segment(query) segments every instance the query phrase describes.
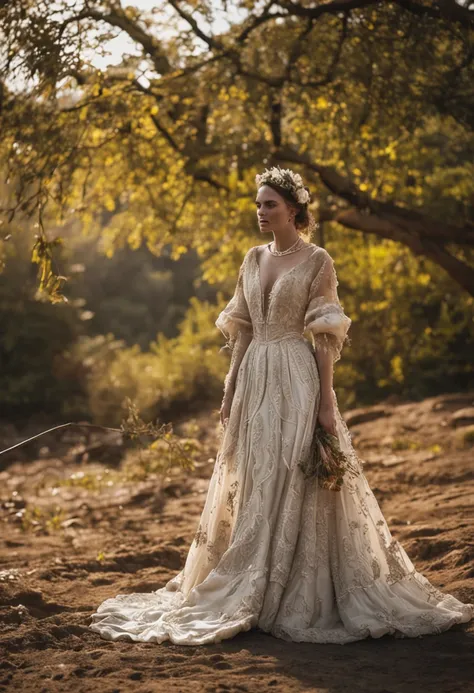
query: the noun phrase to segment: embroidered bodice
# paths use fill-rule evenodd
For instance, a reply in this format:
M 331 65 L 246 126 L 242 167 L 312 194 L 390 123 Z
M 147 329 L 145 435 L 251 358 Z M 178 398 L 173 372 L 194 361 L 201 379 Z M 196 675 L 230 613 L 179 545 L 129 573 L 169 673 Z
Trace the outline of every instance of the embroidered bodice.
M 279 282 L 285 274 L 296 270 L 296 266 L 305 263 L 314 252 L 316 246 L 313 244 L 308 244 L 295 253 L 284 256 L 273 256 L 268 249 L 267 244 L 262 246 L 258 246 L 253 249 L 253 253 L 257 267 L 261 287 L 262 305 L 262 313 L 264 318 L 267 316 L 269 305 Z
M 259 260 L 266 249 L 266 245 L 252 247 L 247 253 L 241 266 L 234 295 L 215 323 L 227 339 L 227 346 L 232 350 L 239 331 L 249 333 L 258 341 L 274 341 L 293 333 L 302 334 L 308 331 L 312 335 L 313 346 L 332 352 L 334 360 L 338 360 L 344 342 L 349 341 L 346 335 L 352 321 L 345 315 L 337 293 L 338 283 L 333 261 L 326 249 L 310 243 L 302 252 L 304 259 L 297 259 L 298 253 L 283 257 L 288 266 L 281 268 L 276 277 L 272 268 L 263 273 Z

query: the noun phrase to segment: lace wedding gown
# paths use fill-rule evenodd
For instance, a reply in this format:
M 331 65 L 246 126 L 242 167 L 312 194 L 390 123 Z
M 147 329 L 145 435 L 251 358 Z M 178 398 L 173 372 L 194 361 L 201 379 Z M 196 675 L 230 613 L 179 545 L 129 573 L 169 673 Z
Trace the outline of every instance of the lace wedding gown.
M 285 640 L 343 644 L 369 637 L 378 638 L 388 633 L 403 638 L 438 633 L 474 617 L 474 607 L 438 590 L 417 571 L 402 546 L 392 536 L 367 481 L 332 392 L 335 405 L 339 443 L 361 473 L 345 481 L 340 493 L 323 489 L 314 480 L 306 481 L 298 464 L 308 453 L 319 404 L 319 374 L 314 349 L 321 349 L 338 361 L 351 322 L 339 302 L 334 264 L 326 250 L 310 243 L 302 252 L 281 257 L 285 271 L 276 278 L 268 297 L 262 287 L 258 253 L 263 246 L 251 248 L 242 263 L 234 295 L 216 321 L 232 352 L 231 362 L 238 370 L 229 421 L 225 427 L 200 520 L 183 569 L 163 587 L 152 593 L 120 594 L 103 602 L 92 616 L 90 628 L 106 639 L 161 643 L 167 639 L 182 646 L 215 643 L 255 627 Z M 302 335 L 309 332 L 311 343 Z

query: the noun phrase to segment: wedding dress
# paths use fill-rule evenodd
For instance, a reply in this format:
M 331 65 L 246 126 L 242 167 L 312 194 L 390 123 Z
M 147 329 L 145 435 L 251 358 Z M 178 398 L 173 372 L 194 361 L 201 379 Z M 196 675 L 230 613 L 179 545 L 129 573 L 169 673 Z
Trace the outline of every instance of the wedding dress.
M 400 543 L 393 537 L 365 477 L 332 389 L 340 445 L 360 472 L 346 481 L 339 493 L 321 488 L 315 480 L 306 480 L 298 464 L 308 454 L 318 411 L 320 378 L 315 353 L 319 349 L 330 355 L 332 364 L 339 359 L 351 321 L 344 313 L 336 288 L 338 283 L 332 259 L 326 250 L 311 243 L 300 252 L 281 257 L 280 271 L 267 296 L 266 281 L 262 282 L 259 257 L 265 246 L 251 247 L 241 266 L 234 295 L 216 321 L 230 348 L 234 393 L 228 422 L 224 430 L 200 520 L 182 570 L 163 587 L 151 593 L 120 594 L 104 601 L 93 615 L 90 628 L 106 639 L 193 645 L 219 642 L 255 627 L 285 640 L 344 644 L 371 636 L 411 637 L 439 633 L 474 617 L 474 607 L 436 589 L 414 566 Z

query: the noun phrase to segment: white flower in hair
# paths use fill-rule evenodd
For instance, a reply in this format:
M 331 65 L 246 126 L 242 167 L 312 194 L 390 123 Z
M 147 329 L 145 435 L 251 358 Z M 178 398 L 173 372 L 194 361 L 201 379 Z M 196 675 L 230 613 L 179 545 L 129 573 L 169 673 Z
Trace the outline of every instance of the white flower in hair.
M 297 200 L 300 204 L 304 204 L 308 202 L 309 200 L 309 193 L 304 187 L 297 190 L 296 196 Z

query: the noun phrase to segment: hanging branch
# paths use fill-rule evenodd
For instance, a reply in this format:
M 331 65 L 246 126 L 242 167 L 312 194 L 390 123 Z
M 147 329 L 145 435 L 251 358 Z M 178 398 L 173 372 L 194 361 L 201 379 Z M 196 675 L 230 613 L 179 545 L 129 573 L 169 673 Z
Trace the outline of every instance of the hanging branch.
M 60 274 L 52 268 L 54 261 L 53 252 L 56 247 L 61 246 L 64 240 L 60 237 L 55 237 L 52 241 L 48 241 L 44 227 L 43 216 L 44 210 L 47 202 L 44 198 L 39 202 L 38 213 L 38 223 L 39 233 L 35 235 L 36 241 L 34 244 L 32 252 L 32 262 L 38 264 L 39 292 L 45 294 L 52 303 L 68 302 L 68 298 L 61 293 L 61 283 L 68 281 L 68 278 Z

